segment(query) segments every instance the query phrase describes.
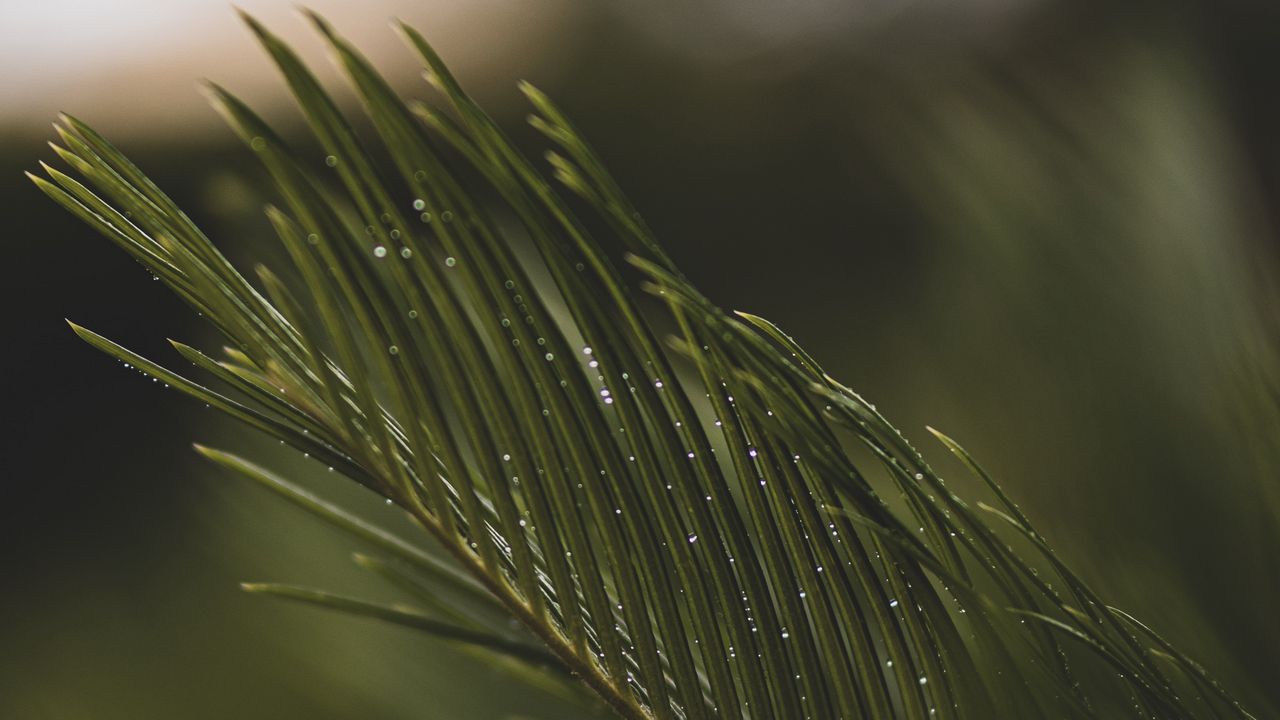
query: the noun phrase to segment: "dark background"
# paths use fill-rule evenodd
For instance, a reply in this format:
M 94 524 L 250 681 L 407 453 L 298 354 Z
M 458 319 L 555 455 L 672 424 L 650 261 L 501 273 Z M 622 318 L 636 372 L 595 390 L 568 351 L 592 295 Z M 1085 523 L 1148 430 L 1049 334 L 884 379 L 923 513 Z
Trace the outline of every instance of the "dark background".
M 425 32 L 482 102 L 527 141 L 515 80 L 530 79 L 557 99 L 594 144 L 683 268 L 715 302 L 763 315 L 785 327 L 836 376 L 879 405 L 936 463 L 958 475 L 922 428 L 927 423 L 959 439 L 1001 481 L 1062 554 L 1108 597 L 1198 657 L 1262 718 L 1280 704 L 1280 603 L 1276 287 L 1280 185 L 1280 11 L 1273 3 L 1130 3 L 974 2 L 711 4 L 698 11 L 606 3 L 316 4 L 398 79 L 407 96 L 429 96 L 384 19 L 396 12 Z M 180 369 L 164 338 L 216 342 L 194 316 L 120 252 L 55 207 L 20 175 L 53 155 L 44 145 L 59 108 L 100 126 L 238 260 L 272 254 L 262 175 L 191 87 L 204 74 L 245 92 L 286 128 L 296 121 L 275 78 L 225 6 L 157 16 L 136 0 L 100 24 L 80 2 L 0 7 L 0 39 L 11 40 L 0 112 L 4 444 L 0 454 L 0 718 L 560 717 L 567 706 L 514 689 L 500 675 L 427 639 L 240 594 L 238 580 L 281 580 L 393 598 L 346 561 L 353 543 L 194 458 L 193 439 L 245 451 L 371 514 L 384 511 L 364 497 L 82 345 L 66 327 L 64 316 Z M 321 66 L 326 59 L 283 3 L 249 4 Z M 125 25 L 167 38 L 157 49 L 139 45 Z

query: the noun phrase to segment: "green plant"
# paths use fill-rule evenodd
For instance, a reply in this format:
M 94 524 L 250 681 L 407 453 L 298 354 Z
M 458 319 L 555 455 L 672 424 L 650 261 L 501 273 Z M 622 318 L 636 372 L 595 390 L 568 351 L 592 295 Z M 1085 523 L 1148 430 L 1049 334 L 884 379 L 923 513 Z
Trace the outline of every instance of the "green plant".
M 146 176 L 83 122 L 64 116 L 56 153 L 94 188 L 52 168 L 35 181 L 48 195 L 122 247 L 221 331 L 229 343 L 222 361 L 175 341 L 177 351 L 233 394 L 199 385 L 76 325 L 75 331 L 95 347 L 338 470 L 407 511 L 451 558 L 444 562 L 234 454 L 197 446 L 200 452 L 380 548 L 385 555 L 357 561 L 418 597 L 418 607 L 385 606 L 298 587 L 252 583 L 244 588 L 385 620 L 436 635 L 505 664 L 514 677 L 555 690 L 573 676 L 622 717 L 1249 717 L 1203 669 L 1128 614 L 1108 606 L 1059 560 L 1014 504 L 954 441 L 934 433 L 989 489 L 995 506 L 961 499 L 875 407 L 830 377 L 781 330 L 759 317 L 721 312 L 687 282 L 581 137 L 548 99 L 529 85 L 521 87 L 536 111 L 529 122 L 557 147 L 546 156 L 556 179 L 575 196 L 563 197 L 470 100 L 418 32 L 400 27 L 447 103 L 447 110 L 402 101 L 355 50 L 313 16 L 360 95 L 394 169 L 376 165 L 336 106 L 293 52 L 251 18 L 248 23 L 282 71 L 326 154 L 337 185 L 299 157 L 249 108 L 214 84 L 212 101 L 265 165 L 284 202 L 266 212 L 292 262 L 280 273 L 259 265 L 255 288 Z M 668 312 L 654 313 L 632 289 L 637 280 Z M 659 340 L 663 321 L 675 332 L 665 345 Z M 459 160 L 475 177 L 449 170 Z

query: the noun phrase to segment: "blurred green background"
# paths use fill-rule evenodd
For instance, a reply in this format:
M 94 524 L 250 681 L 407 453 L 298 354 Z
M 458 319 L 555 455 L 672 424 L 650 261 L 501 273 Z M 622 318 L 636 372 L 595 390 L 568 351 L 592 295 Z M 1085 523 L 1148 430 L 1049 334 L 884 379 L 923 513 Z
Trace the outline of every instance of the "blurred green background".
M 1276 269 L 1280 247 L 1280 5 L 1258 2 L 1087 3 L 1022 0 L 767 3 L 720 0 L 703 5 L 545 2 L 333 2 L 313 2 L 414 97 L 428 94 L 386 20 L 394 14 L 420 27 L 484 104 L 534 149 L 514 83 L 528 78 L 556 98 L 595 145 L 688 274 L 718 303 L 767 316 L 794 334 L 832 373 L 879 405 L 941 468 L 956 471 L 922 429 L 927 423 L 957 438 L 1001 480 L 1063 556 L 1104 593 L 1200 659 L 1263 718 L 1280 706 L 1280 423 Z M 389 601 L 398 597 L 349 563 L 354 543 L 244 483 L 205 467 L 188 449 L 192 439 L 239 449 L 426 542 L 396 516 L 355 490 L 81 346 L 61 320 L 66 316 L 157 359 L 176 360 L 163 338 L 216 342 L 207 328 L 123 255 L 58 210 L 20 175 L 47 159 L 48 123 L 65 109 L 112 136 L 237 260 L 272 254 L 263 177 L 193 87 L 205 75 L 246 96 L 286 128 L 298 122 L 275 75 L 223 2 L 0 2 L 0 207 L 3 212 L 3 480 L 0 485 L 0 718 L 572 718 L 581 708 L 506 682 L 501 674 L 429 638 L 239 593 L 239 580 L 295 581 Z M 326 70 L 327 59 L 287 1 L 243 2 Z

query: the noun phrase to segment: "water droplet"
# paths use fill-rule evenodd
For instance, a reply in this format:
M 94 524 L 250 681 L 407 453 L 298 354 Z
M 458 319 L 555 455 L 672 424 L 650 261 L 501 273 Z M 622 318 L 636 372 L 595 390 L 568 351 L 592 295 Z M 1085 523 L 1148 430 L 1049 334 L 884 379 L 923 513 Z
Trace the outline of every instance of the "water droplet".
M 551 353 L 546 353 L 544 357 L 546 361 L 553 361 L 555 356 Z
M 898 600 L 894 599 L 889 602 L 889 607 L 892 608 L 897 607 L 899 603 Z
M 699 537 L 695 534 L 691 534 L 687 536 L 687 539 L 689 543 L 695 543 Z
M 409 259 L 413 254 L 411 249 L 407 247 L 401 249 L 400 253 L 401 257 L 405 259 Z
M 446 266 L 450 267 L 454 267 L 456 264 L 456 258 L 450 256 L 445 259 Z
M 388 350 L 391 355 L 396 355 L 399 353 L 399 349 L 396 345 L 390 345 Z
M 425 202 L 421 199 L 415 199 L 412 204 L 414 210 L 421 211 L 425 208 Z
M 380 245 L 374 247 L 373 252 L 374 256 L 378 258 L 384 258 L 387 254 L 387 249 Z
M 331 167 L 335 167 L 338 162 L 336 156 L 332 155 L 326 156 L 324 161 L 327 166 Z
M 266 147 L 266 143 L 265 139 L 260 136 L 256 136 L 252 138 L 251 143 L 250 143 L 253 150 L 258 151 L 263 151 Z
M 927 682 L 927 677 L 923 676 L 921 676 L 918 681 L 919 685 L 926 685 L 928 681 Z
M 592 355 L 593 351 L 591 347 L 587 346 L 583 348 L 583 354 L 588 356 Z

